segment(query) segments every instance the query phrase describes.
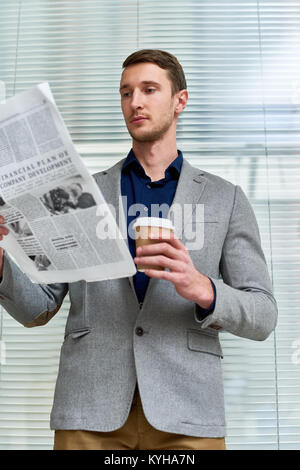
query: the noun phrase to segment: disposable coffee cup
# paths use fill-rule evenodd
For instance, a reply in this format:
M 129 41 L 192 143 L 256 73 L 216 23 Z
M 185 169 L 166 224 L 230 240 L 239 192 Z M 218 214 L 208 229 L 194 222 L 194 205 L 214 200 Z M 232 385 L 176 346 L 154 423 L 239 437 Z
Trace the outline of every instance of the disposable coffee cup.
M 161 240 L 150 239 L 149 236 L 158 236 L 162 235 L 170 238 L 170 234 L 174 232 L 174 227 L 171 220 L 165 218 L 149 217 L 139 217 L 133 225 L 135 232 L 136 244 L 136 248 L 143 246 L 161 242 Z M 159 266 L 137 264 L 137 271 L 144 272 L 147 268 L 159 270 L 163 270 L 166 268 Z

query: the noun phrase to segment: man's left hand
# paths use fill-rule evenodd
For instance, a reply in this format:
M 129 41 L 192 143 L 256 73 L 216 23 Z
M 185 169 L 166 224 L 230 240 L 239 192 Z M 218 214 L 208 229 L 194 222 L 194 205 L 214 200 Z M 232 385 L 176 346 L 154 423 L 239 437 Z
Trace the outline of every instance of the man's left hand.
M 146 269 L 144 273 L 150 277 L 167 280 L 173 283 L 178 294 L 186 299 L 194 302 L 204 309 L 208 309 L 213 301 L 214 297 L 213 289 L 210 281 L 208 277 L 200 273 L 194 266 L 188 251 L 184 244 L 172 233 L 170 235 L 150 236 L 155 242 L 155 243 L 137 248 L 137 257 L 133 258 L 136 264 L 144 264 L 163 267 L 169 269 L 169 271 L 164 270 Z

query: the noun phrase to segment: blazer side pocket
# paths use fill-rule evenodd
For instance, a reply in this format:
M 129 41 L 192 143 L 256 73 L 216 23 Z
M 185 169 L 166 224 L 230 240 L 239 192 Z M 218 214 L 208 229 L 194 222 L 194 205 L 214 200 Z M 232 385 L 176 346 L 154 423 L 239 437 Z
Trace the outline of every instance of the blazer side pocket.
M 189 350 L 194 351 L 210 354 L 223 358 L 223 354 L 219 339 L 217 334 L 201 331 L 190 329 L 187 332 L 187 346 Z
M 74 339 L 76 339 L 86 335 L 90 333 L 91 329 L 89 328 L 80 328 L 82 329 L 77 329 L 69 332 L 65 334 L 64 339 L 65 339 L 70 336 Z

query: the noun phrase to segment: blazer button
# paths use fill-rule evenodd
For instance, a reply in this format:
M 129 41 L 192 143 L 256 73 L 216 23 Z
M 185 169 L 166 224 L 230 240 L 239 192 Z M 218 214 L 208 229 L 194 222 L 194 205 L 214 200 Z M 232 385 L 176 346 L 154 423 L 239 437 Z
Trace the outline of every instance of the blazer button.
M 141 336 L 145 333 L 144 332 L 143 328 L 139 327 L 138 326 L 135 330 L 136 335 Z

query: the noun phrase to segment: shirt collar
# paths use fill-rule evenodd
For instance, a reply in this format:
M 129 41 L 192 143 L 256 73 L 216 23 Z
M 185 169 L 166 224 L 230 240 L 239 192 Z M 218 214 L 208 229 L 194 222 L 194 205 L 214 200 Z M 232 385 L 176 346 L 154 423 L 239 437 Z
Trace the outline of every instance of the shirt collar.
M 136 173 L 140 173 L 144 176 L 147 176 L 146 175 L 142 166 L 136 157 L 132 149 L 131 149 L 127 156 L 127 157 L 122 166 L 122 172 L 126 169 L 133 168 Z M 171 173 L 175 175 L 176 175 L 178 179 L 181 171 L 181 170 L 183 159 L 182 151 L 178 150 L 178 155 L 169 166 L 165 171 L 165 173 L 166 177 L 168 173 Z

